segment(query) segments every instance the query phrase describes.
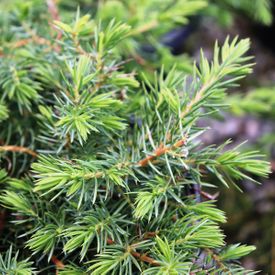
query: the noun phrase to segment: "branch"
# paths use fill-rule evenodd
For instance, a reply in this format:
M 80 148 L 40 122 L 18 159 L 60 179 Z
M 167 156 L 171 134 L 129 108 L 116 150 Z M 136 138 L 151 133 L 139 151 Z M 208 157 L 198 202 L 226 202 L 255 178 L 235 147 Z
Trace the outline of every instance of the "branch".
M 38 154 L 34 151 L 28 148 L 20 146 L 8 145 L 4 145 L 6 146 L 0 146 L 0 152 L 3 151 L 8 152 L 6 151 L 16 152 L 25 153 L 30 155 L 34 157 L 38 157 Z
M 43 45 L 52 46 L 50 41 L 42 37 L 40 37 L 36 35 L 34 36 L 31 37 L 33 38 L 28 38 L 19 40 L 12 44 L 11 47 L 12 48 L 19 48 L 24 46 L 30 43 L 35 42 L 36 44 Z
M 56 3 L 56 1 L 54 0 L 47 0 L 47 2 L 48 10 L 53 20 L 59 21 L 60 19 L 59 13 L 58 10 Z
M 220 259 L 221 258 L 210 249 L 206 249 L 206 251 L 217 264 L 219 268 L 220 267 L 224 272 L 230 272 L 227 274 L 232 275 L 233 275 L 223 263 Z
M 49 13 L 51 16 L 53 21 L 60 21 L 60 18 L 58 9 L 56 4 L 56 0 L 47 0 L 47 4 Z M 57 30 L 57 39 L 60 39 L 62 36 L 62 32 L 56 29 L 52 24 L 53 23 L 49 23 L 50 26 L 51 24 L 52 30 L 53 28 L 56 32 Z
M 65 266 L 62 261 L 59 260 L 56 256 L 52 256 L 51 259 L 51 261 L 55 264 L 56 268 L 56 275 L 58 275 L 58 269 L 64 269 Z
M 130 251 L 131 255 L 140 260 L 141 261 L 151 264 L 155 266 L 159 266 L 160 265 L 159 262 L 154 259 L 150 257 L 145 254 L 142 254 L 138 252 L 134 251 L 132 251 L 131 245 L 130 247 Z M 111 245 L 116 243 L 114 242 L 116 241 L 111 240 L 113 239 L 108 238 L 107 240 L 107 244 Z
M 11 42 L 6 45 L 10 48 L 8 49 L 14 49 L 23 47 L 31 43 L 34 43 L 38 45 L 44 45 L 48 46 L 47 50 L 53 50 L 57 52 L 59 52 L 59 48 L 55 47 L 50 40 L 47 39 L 38 35 L 31 29 L 25 24 L 23 24 L 23 26 L 25 29 L 27 34 L 28 34 L 32 37 L 28 38 L 22 39 L 12 42 Z M 2 52 L 0 52 L 0 56 L 4 55 L 4 53 Z
M 155 231 L 157 232 L 145 232 L 143 235 L 143 239 L 148 239 L 155 238 L 159 232 L 160 231 Z
M 131 253 L 132 255 L 133 256 L 138 259 L 142 261 L 150 264 L 155 266 L 159 266 L 160 265 L 159 262 L 152 258 L 147 256 L 146 254 L 142 254 L 137 252 L 132 251 Z
M 1 210 L 0 213 L 0 232 L 1 234 L 5 226 L 6 220 L 6 213 L 5 209 L 3 210 Z
M 181 147 L 186 144 L 187 138 L 187 134 L 184 138 L 178 141 L 172 145 L 170 146 L 163 146 L 162 144 L 154 151 L 153 155 L 148 156 L 138 162 L 138 165 L 142 167 L 147 166 L 149 162 L 151 162 L 156 158 L 160 156 L 177 148 Z
M 205 92 L 206 91 L 211 87 L 212 83 L 211 81 L 209 84 L 204 84 L 201 88 L 197 93 L 195 97 L 187 105 L 180 115 L 181 120 L 182 119 L 190 112 L 194 105 L 200 101 L 203 96 Z
M 109 237 L 107 240 L 107 244 L 111 245 L 116 243 L 111 239 Z
M 272 261 L 271 268 L 271 273 L 274 274 L 275 270 L 275 219 L 273 219 L 272 226 L 272 233 L 271 248 L 271 263 Z
M 131 35 L 136 35 L 141 34 L 145 32 L 149 31 L 157 27 L 159 23 L 158 21 L 154 19 L 154 20 L 151 21 L 145 24 L 138 27 L 131 32 Z
M 208 193 L 201 190 L 200 189 L 200 194 L 205 198 L 211 200 L 216 200 L 219 195 L 219 192 L 217 192 L 214 194 L 213 195 Z

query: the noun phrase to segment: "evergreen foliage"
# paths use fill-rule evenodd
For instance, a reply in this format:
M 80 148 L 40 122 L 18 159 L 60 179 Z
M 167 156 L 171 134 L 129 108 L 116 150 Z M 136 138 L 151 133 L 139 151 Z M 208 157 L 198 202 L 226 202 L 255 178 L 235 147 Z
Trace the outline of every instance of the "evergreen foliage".
M 144 5 L 137 5 L 137 18 L 124 18 L 124 10 L 132 1 L 125 1 L 125 6 L 118 1 L 112 1 L 100 8 L 94 19 L 77 11 L 75 18 L 69 22 L 61 21 L 55 10 L 54 1 L 48 1 L 49 8 L 39 0 L 20 2 L 14 12 L 6 12 L 1 20 L 0 83 L 0 119 L 1 123 L 0 142 L 1 165 L 0 178 L 2 189 L 0 201 L 7 214 L 7 237 L 2 239 L 2 247 L 8 251 L 0 255 L 0 271 L 4 274 L 34 274 L 39 271 L 54 274 L 56 268 L 60 274 L 254 274 L 254 271 L 245 271 L 238 259 L 253 251 L 255 247 L 237 244 L 227 247 L 220 224 L 226 221 L 225 214 L 215 206 L 215 200 L 203 201 L 199 198 L 203 188 L 217 188 L 221 184 L 238 187 L 239 180 L 246 179 L 257 182 L 254 177 L 266 177 L 269 172 L 269 165 L 257 151 L 242 152 L 239 146 L 225 151 L 226 142 L 223 146 L 206 145 L 201 142 L 200 135 L 208 128 L 198 128 L 197 120 L 218 113 L 223 108 L 227 89 L 234 86 L 252 70 L 252 58 L 246 55 L 250 45 L 249 39 L 228 38 L 220 47 L 216 42 L 213 53 L 213 60 L 209 61 L 201 50 L 200 61 L 186 70 L 169 62 L 161 67 L 153 61 L 135 63 L 127 58 L 141 61 L 137 55 L 143 32 L 149 29 L 156 32 L 156 40 L 161 34 L 179 23 L 185 23 L 188 17 L 206 5 L 206 1 L 144 1 Z M 117 11 L 119 18 L 110 20 L 114 8 L 121 7 Z M 158 4 L 158 13 L 151 11 Z M 161 27 L 165 22 L 169 22 L 166 29 Z M 146 16 L 145 26 L 141 24 Z
M 268 0 L 253 0 L 255 1 L 245 0 L 241 1 L 235 0 L 222 0 L 220 1 L 214 0 L 213 5 L 210 9 L 211 13 L 214 11 L 221 12 L 220 17 L 226 18 L 225 22 L 232 22 L 232 11 L 236 12 L 240 14 L 244 15 L 257 22 L 259 22 L 265 25 L 271 25 L 272 21 L 272 1 Z M 211 3 L 213 1 L 208 1 Z

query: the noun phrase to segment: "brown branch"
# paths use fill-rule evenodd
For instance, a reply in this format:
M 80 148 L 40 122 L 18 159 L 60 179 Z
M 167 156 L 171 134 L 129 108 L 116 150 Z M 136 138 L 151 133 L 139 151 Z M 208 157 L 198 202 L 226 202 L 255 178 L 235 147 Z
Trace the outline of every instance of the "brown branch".
M 218 267 L 222 269 L 223 271 L 227 272 L 229 271 L 228 275 L 229 273 L 229 275 L 233 275 L 223 263 L 220 259 L 219 255 L 215 254 L 212 250 L 207 248 L 207 249 L 204 250 L 211 256 L 211 257 L 216 263 Z
M 141 261 L 148 263 L 155 266 L 159 266 L 160 265 L 159 262 L 152 258 L 147 256 L 146 254 L 142 254 L 134 251 L 131 252 L 132 256 L 133 256 Z
M 47 0 L 48 11 L 51 16 L 53 21 L 60 21 L 60 18 L 58 8 L 56 2 L 56 0 Z M 57 32 L 57 39 L 61 39 L 62 35 L 62 33 L 61 31 L 56 29 L 52 23 L 49 23 L 50 26 L 51 24 L 52 29 Z
M 0 151 L 4 151 L 9 152 L 7 151 L 16 152 L 25 153 L 30 155 L 34 157 L 36 157 L 39 155 L 36 152 L 28 148 L 20 146 L 8 145 L 3 145 L 5 146 L 0 146 Z
M 6 213 L 5 209 L 4 209 L 0 211 L 0 232 L 1 234 L 5 226 L 6 222 Z
M 145 66 L 147 63 L 147 61 L 142 57 L 136 53 L 135 53 L 132 55 L 135 61 L 140 65 Z
M 136 35 L 141 34 L 145 32 L 147 32 L 157 27 L 159 23 L 158 21 L 154 19 L 154 20 L 151 21 L 143 25 L 138 27 L 131 32 L 131 35 Z
M 45 45 L 49 47 L 45 50 L 53 50 L 58 52 L 59 50 L 59 48 L 53 45 L 53 43 L 49 40 L 36 34 L 35 31 L 34 31 L 24 24 L 23 25 L 27 34 L 31 35 L 30 36 L 29 38 L 21 39 L 7 44 L 8 48 L 13 49 L 20 48 L 25 46 L 31 43 L 34 43 L 38 45 Z M 1 51 L 0 54 L 0 56 L 5 54 Z
M 56 268 L 56 275 L 58 275 L 58 270 L 60 269 L 64 269 L 65 266 L 62 261 L 59 260 L 56 256 L 52 256 L 51 259 L 51 261 L 55 264 Z
M 83 49 L 77 36 L 75 33 L 72 33 L 72 39 L 76 50 L 79 54 L 91 57 L 94 57 L 89 53 L 87 52 Z
M 187 134 L 184 138 L 178 141 L 172 145 L 170 146 L 163 146 L 163 144 L 162 144 L 156 149 L 152 155 L 146 157 L 138 162 L 138 165 L 142 167 L 147 166 L 149 162 L 151 162 L 156 158 L 169 152 L 177 148 L 181 147 L 186 144 L 187 138 Z
M 47 0 L 47 2 L 48 10 L 53 20 L 59 21 L 60 19 L 59 12 L 56 4 L 56 0 Z
M 43 45 L 52 46 L 51 42 L 48 40 L 42 37 L 40 37 L 36 35 L 35 35 L 30 38 L 22 39 L 17 41 L 11 45 L 11 48 L 19 48 L 24 46 L 30 43 L 35 42 L 36 44 Z
M 272 229 L 272 233 L 271 248 L 271 273 L 274 274 L 275 270 L 275 218 L 273 218 Z
M 107 240 L 107 244 L 111 245 L 116 243 L 111 239 L 109 237 Z
M 157 232 L 145 232 L 143 235 L 143 239 L 150 239 L 156 237 L 159 232 L 160 231 L 155 231 Z
M 34 43 L 38 45 L 44 45 L 48 46 L 45 50 L 45 52 L 48 52 L 52 50 L 58 52 L 59 52 L 59 48 L 58 47 L 53 45 L 50 40 L 47 39 L 36 35 L 35 35 L 30 38 L 23 39 L 7 44 L 7 45 L 10 49 L 14 49 L 24 47 L 24 46 L 29 44 Z M 4 54 L 3 52 L 0 52 L 0 56 L 4 56 Z M 7 58 L 8 56 L 9 55 L 5 55 Z
M 138 252 L 132 250 L 131 246 L 129 246 L 129 250 L 132 256 L 133 256 L 139 260 L 150 264 L 155 266 L 159 266 L 160 265 L 159 262 L 154 259 L 150 257 L 145 254 L 142 254 Z M 114 242 L 116 241 L 114 241 L 110 238 L 107 239 L 107 244 L 111 245 L 116 243 Z
M 197 93 L 195 97 L 190 101 L 180 115 L 181 120 L 182 119 L 190 112 L 194 105 L 198 103 L 201 99 L 206 91 L 211 87 L 212 83 L 211 79 L 208 83 L 205 83 Z
M 219 195 L 219 192 L 217 192 L 214 194 L 213 195 L 201 190 L 200 189 L 200 193 L 202 196 L 203 197 L 210 200 L 216 200 Z

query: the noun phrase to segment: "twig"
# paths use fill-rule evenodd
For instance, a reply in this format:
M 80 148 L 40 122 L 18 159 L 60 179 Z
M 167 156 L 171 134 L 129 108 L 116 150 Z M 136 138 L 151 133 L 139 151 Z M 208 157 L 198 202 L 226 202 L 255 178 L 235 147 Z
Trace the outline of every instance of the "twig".
M 51 261 L 55 264 L 56 268 L 56 275 L 58 275 L 58 270 L 60 269 L 64 269 L 65 266 L 62 261 L 59 260 L 56 256 L 52 256 L 51 259 Z
M 51 16 L 54 22 L 55 21 L 60 21 L 60 18 L 58 9 L 56 4 L 56 0 L 47 0 L 47 4 L 49 13 Z M 60 39 L 62 37 L 62 33 L 61 31 L 56 29 L 53 25 L 54 24 L 50 23 L 48 24 L 52 26 L 52 30 L 53 28 L 57 33 L 57 39 Z
M 36 34 L 36 33 L 25 24 L 22 24 L 22 25 L 26 31 L 26 33 L 30 35 L 30 37 L 28 38 L 18 40 L 13 42 L 7 43 L 7 47 L 10 49 L 14 49 L 23 47 L 31 43 L 34 43 L 40 45 L 45 45 L 49 47 L 45 50 L 53 50 L 59 52 L 59 48 L 53 45 L 53 43 L 49 40 Z M 0 56 L 4 56 L 3 50 L 0 49 Z
M 212 85 L 212 81 L 209 81 L 209 83 L 204 84 L 201 88 L 197 93 L 195 97 L 190 101 L 180 115 L 181 120 L 182 119 L 190 112 L 194 105 L 198 103 L 201 99 L 203 95 L 211 86 Z
M 160 231 L 155 231 L 157 232 L 145 232 L 143 235 L 143 239 L 150 239 L 156 237 L 159 232 Z
M 128 194 L 123 192 L 122 188 L 118 185 L 117 184 L 117 188 L 120 194 L 122 194 L 122 195 L 129 205 L 134 211 L 135 207 L 130 198 Z
M 186 144 L 187 138 L 187 134 L 184 138 L 178 141 L 172 145 L 170 146 L 163 146 L 162 144 L 154 151 L 153 155 L 150 155 L 146 157 L 138 162 L 138 165 L 142 167 L 147 166 L 149 162 L 151 162 L 156 158 L 162 155 L 163 155 L 168 152 L 177 148 L 181 147 Z
M 0 211 L 0 232 L 1 234 L 5 226 L 6 214 L 6 213 L 5 209 L 4 209 Z
M 107 244 L 111 245 L 116 243 L 111 239 L 109 237 L 107 240 Z
M 226 274 L 232 275 L 232 274 L 228 269 L 222 262 L 220 259 L 219 255 L 215 254 L 211 249 L 205 249 L 205 250 L 212 258 L 223 271 L 228 272 L 230 272 Z
M 159 262 L 152 258 L 147 256 L 146 254 L 143 254 L 133 251 L 130 253 L 136 258 L 142 261 L 150 264 L 155 266 L 159 266 L 160 265 Z
M 131 246 L 128 247 L 129 251 L 131 254 L 133 256 L 139 260 L 153 265 L 155 266 L 159 266 L 160 265 L 159 262 L 154 259 L 150 257 L 145 254 L 142 254 L 138 252 L 132 250 Z M 116 241 L 114 241 L 110 238 L 107 239 L 107 244 L 111 245 L 116 243 L 114 242 Z
M 52 46 L 51 42 L 48 40 L 42 37 L 40 37 L 36 35 L 35 35 L 30 38 L 22 39 L 17 41 L 11 45 L 11 48 L 19 48 L 24 46 L 30 43 L 35 42 L 36 44 L 43 45 Z
M 59 22 L 60 18 L 58 10 L 56 3 L 56 1 L 54 0 L 47 0 L 47 2 L 48 10 L 53 20 L 58 20 Z
M 275 218 L 273 219 L 272 228 L 272 237 L 271 252 L 271 274 L 275 274 L 274 271 L 275 273 Z
M 28 148 L 20 146 L 8 145 L 4 145 L 6 146 L 0 146 L 0 151 L 7 151 L 16 152 L 25 153 L 30 155 L 34 157 L 38 157 L 38 154 L 34 151 Z
M 201 190 L 200 189 L 200 194 L 205 198 L 211 200 L 213 200 L 217 199 L 218 195 L 219 197 L 219 192 L 217 192 L 214 194 L 213 195 Z
M 201 202 L 201 192 L 203 192 L 201 189 L 201 185 L 199 183 L 195 183 L 197 184 L 194 184 L 193 188 L 196 200 L 198 203 Z
M 135 35 L 143 33 L 153 29 L 157 27 L 159 23 L 158 21 L 154 19 L 154 20 L 151 21 L 135 29 L 131 32 L 131 35 Z

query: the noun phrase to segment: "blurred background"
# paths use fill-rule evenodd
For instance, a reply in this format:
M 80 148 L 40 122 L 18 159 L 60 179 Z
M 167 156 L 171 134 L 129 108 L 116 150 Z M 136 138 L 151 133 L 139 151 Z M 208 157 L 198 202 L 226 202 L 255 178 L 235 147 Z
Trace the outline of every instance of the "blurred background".
M 123 45 L 121 49 L 132 60 L 127 64 L 129 71 L 141 65 L 145 70 L 148 78 L 153 78 L 153 71 L 160 69 L 163 63 L 165 72 L 169 71 L 173 66 L 179 71 L 189 73 L 192 69 L 192 61 L 198 59 L 201 47 L 210 59 L 215 40 L 223 42 L 227 36 L 233 37 L 237 35 L 251 38 L 251 55 L 255 56 L 254 60 L 255 64 L 254 73 L 247 78 L 241 81 L 240 86 L 230 91 L 225 103 L 229 105 L 225 112 L 215 117 L 199 122 L 212 127 L 203 137 L 204 142 L 220 144 L 231 137 L 233 146 L 248 140 L 245 146 L 263 152 L 271 162 L 272 172 L 269 179 L 265 180 L 260 179 L 262 186 L 249 182 L 242 182 L 243 193 L 233 188 L 227 189 L 221 187 L 217 195 L 213 189 L 208 193 L 216 196 L 220 208 L 227 212 L 228 222 L 223 226 L 229 243 L 243 243 L 256 245 L 258 249 L 244 260 L 245 267 L 249 269 L 262 270 L 263 274 L 275 274 L 275 120 L 275 23 L 272 19 L 275 15 L 275 0 L 194 0 L 198 7 L 188 11 L 188 0 L 120 0 L 109 0 L 105 1 L 97 0 L 45 0 L 0 0 L 0 54 L 10 45 L 5 45 L 6 41 L 13 40 L 13 29 L 22 30 L 22 37 L 15 37 L 25 39 L 30 25 L 36 36 L 43 36 L 48 34 L 43 33 L 43 24 L 47 19 L 47 13 L 57 20 L 69 22 L 75 17 L 75 13 L 78 8 L 82 15 L 87 14 L 102 19 L 102 25 L 114 18 L 118 21 L 122 21 L 132 25 L 134 37 L 127 45 Z M 19 19 L 27 24 L 20 26 L 16 23 Z M 174 8 L 168 8 L 174 4 Z

